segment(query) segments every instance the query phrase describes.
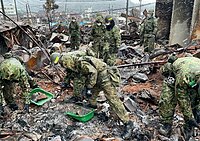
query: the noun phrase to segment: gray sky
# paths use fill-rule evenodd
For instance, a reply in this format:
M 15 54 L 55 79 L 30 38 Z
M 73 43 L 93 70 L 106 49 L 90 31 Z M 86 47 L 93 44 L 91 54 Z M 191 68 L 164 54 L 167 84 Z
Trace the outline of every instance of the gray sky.
M 147 3 L 149 3 L 156 2 L 156 0 L 142 0 L 142 4 Z M 139 0 L 129 0 L 134 3 L 139 3 Z

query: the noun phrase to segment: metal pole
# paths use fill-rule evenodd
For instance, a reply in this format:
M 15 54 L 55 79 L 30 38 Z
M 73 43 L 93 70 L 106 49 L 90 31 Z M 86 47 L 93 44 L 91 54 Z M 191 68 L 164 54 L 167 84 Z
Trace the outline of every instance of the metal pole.
M 1 6 L 3 15 L 3 19 L 6 20 L 6 16 L 4 15 L 5 13 L 4 7 L 3 0 L 1 0 Z
M 129 0 L 127 0 L 126 7 L 126 31 L 128 31 L 128 12 Z
M 65 7 L 65 15 L 67 12 L 67 0 L 66 0 Z
M 19 19 L 17 7 L 16 0 L 14 0 L 15 9 L 16 13 L 17 21 L 19 21 Z
M 141 10 L 142 0 L 138 0 L 140 1 L 140 11 L 139 9 L 140 13 L 139 16 L 141 16 Z
M 33 19 L 32 14 L 31 12 L 29 3 L 27 3 L 29 13 L 30 17 L 30 19 L 31 25 L 33 23 Z
M 27 16 L 28 24 L 30 22 L 29 18 L 28 5 L 29 4 L 26 4 L 26 8 Z

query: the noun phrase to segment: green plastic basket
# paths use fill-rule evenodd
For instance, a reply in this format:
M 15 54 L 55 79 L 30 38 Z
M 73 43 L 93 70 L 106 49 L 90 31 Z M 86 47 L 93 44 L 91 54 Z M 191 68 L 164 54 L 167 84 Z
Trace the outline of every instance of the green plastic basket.
M 78 115 L 72 112 L 65 112 L 66 116 L 67 114 L 68 116 L 73 118 L 77 120 L 82 122 L 86 122 L 90 120 L 94 117 L 94 111 L 96 110 L 92 109 L 91 111 L 84 115 Z
M 43 99 L 36 102 L 32 100 L 30 100 L 32 104 L 33 103 L 36 105 L 41 106 L 48 101 L 54 97 L 55 96 L 51 93 L 46 91 L 41 88 L 36 88 L 32 90 L 29 95 L 30 97 L 35 93 L 39 92 L 44 94 L 48 97 L 45 99 Z

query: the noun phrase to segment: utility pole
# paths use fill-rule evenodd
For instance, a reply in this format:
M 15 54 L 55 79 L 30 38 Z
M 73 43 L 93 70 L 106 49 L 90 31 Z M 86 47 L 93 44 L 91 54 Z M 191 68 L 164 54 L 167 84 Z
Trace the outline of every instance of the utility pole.
M 67 0 L 66 0 L 65 7 L 65 15 L 67 12 Z
M 109 16 L 111 13 L 111 7 L 109 3 Z
M 127 0 L 126 7 L 126 31 L 128 31 L 128 12 L 129 0 Z
M 27 3 L 26 6 L 27 18 L 28 22 L 30 22 L 29 18 L 28 5 Z
M 16 0 L 14 0 L 15 9 L 16 13 L 17 21 L 19 21 L 19 19 L 17 7 Z
M 139 0 L 140 4 L 140 11 L 139 9 L 140 13 L 139 16 L 141 16 L 141 12 L 143 12 L 141 10 L 142 0 Z
M 4 14 L 5 14 L 4 6 L 3 1 L 4 0 L 1 0 L 1 6 L 3 15 L 3 19 L 6 20 L 6 18 Z
M 30 6 L 27 0 L 27 4 L 30 17 L 30 22 L 33 23 L 32 14 L 30 8 Z

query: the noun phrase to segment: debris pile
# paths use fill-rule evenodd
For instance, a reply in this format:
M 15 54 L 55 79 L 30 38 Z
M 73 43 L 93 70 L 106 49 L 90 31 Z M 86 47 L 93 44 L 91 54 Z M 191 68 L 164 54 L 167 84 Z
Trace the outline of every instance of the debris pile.
M 95 116 L 90 121 L 85 123 L 79 122 L 67 116 L 65 112 L 70 111 L 79 114 L 86 114 L 81 110 L 89 108 L 83 104 L 85 103 L 72 103 L 68 100 L 72 97 L 72 89 L 62 90 L 60 84 L 63 80 L 65 75 L 65 71 L 61 66 L 51 67 L 51 66 L 45 52 L 49 53 L 58 49 L 60 51 L 67 50 L 68 36 L 59 33 L 55 33 L 49 38 L 48 47 L 41 50 L 39 46 L 25 47 L 22 42 L 20 46 L 15 46 L 12 51 L 14 55 L 20 57 L 25 63 L 26 68 L 41 88 L 54 94 L 54 98 L 47 102 L 41 106 L 37 106 L 31 103 L 30 113 L 23 113 L 22 108 L 22 98 L 18 95 L 16 96 L 19 104 L 20 110 L 13 112 L 6 105 L 5 111 L 7 112 L 7 116 L 0 120 L 0 140 L 4 141 L 9 140 L 27 141 L 31 140 L 36 141 L 85 141 L 83 140 L 92 141 L 96 140 L 101 141 L 118 141 L 122 140 L 120 137 L 123 125 L 112 112 L 102 93 L 98 96 L 98 108 L 95 112 Z M 163 79 L 159 71 L 160 64 L 166 62 L 167 56 L 173 52 L 177 52 L 178 56 L 183 56 L 188 55 L 186 52 L 193 54 L 199 51 L 200 44 L 198 40 L 185 48 L 178 45 L 168 46 L 160 44 L 158 48 L 153 53 L 149 54 L 144 52 L 137 42 L 134 42 L 130 45 L 122 44 L 118 52 L 118 58 L 121 59 L 120 64 L 139 64 L 131 66 L 119 68 L 122 78 L 121 84 L 118 90 L 118 95 L 129 113 L 131 118 L 134 122 L 134 128 L 131 140 L 141 141 L 142 140 L 146 141 L 155 140 L 169 140 L 171 139 L 159 135 L 158 130 L 159 126 L 158 103 L 162 87 L 162 81 Z M 183 119 L 179 113 L 179 111 L 175 117 L 174 129 L 173 134 L 170 138 L 173 140 L 183 140 L 181 133 L 181 126 Z M 83 30 L 87 37 L 83 42 L 88 43 L 89 37 L 89 28 Z M 33 100 L 44 99 L 43 95 L 33 97 Z M 165 62 L 159 63 L 149 63 L 157 60 L 162 60 Z M 196 130 L 196 139 L 200 138 L 198 130 Z

